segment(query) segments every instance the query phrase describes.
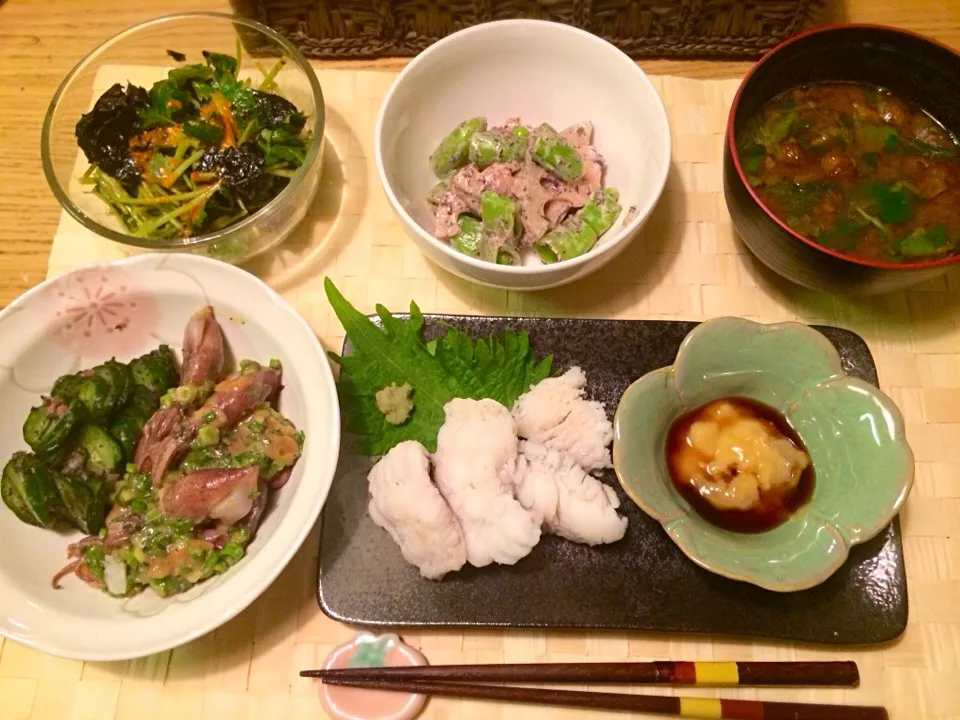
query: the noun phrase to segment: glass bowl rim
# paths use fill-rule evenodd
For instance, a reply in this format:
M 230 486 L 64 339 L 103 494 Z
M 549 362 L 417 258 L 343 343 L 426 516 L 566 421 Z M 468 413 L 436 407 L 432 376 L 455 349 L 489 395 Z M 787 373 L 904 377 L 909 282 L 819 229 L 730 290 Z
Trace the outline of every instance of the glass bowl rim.
M 256 225 L 261 218 L 271 213 L 284 204 L 306 177 L 322 146 L 325 127 L 325 103 L 320 83 L 310 63 L 294 44 L 269 27 L 254 20 L 226 13 L 198 11 L 168 14 L 130 26 L 106 39 L 81 58 L 60 83 L 47 108 L 41 131 L 41 162 L 48 185 L 62 207 L 85 228 L 107 239 L 126 245 L 145 249 L 162 250 L 193 249 L 212 244 L 238 232 Z M 58 179 L 54 169 L 50 146 L 50 137 L 54 115 L 65 92 L 79 74 L 109 47 L 145 29 L 174 21 L 204 20 L 223 20 L 252 29 L 267 37 L 282 49 L 307 76 L 316 107 L 312 120 L 312 136 L 304 161 L 286 187 L 264 206 L 239 222 L 206 234 L 170 240 L 159 240 L 137 237 L 111 229 L 92 219 L 76 205 Z

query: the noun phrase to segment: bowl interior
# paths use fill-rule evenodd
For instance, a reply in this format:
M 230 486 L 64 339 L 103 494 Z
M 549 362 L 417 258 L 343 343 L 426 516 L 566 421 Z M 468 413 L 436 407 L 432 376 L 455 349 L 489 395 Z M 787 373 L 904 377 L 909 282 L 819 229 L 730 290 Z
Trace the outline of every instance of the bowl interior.
M 177 254 L 143 255 L 119 263 L 78 271 L 41 285 L 0 314 L 0 331 L 8 340 L 0 351 L 0 401 L 9 419 L 0 435 L 0 463 L 26 447 L 19 430 L 24 417 L 59 375 L 90 367 L 112 357 L 125 362 L 166 342 L 179 355 L 185 323 L 193 312 L 206 303 L 213 305 L 233 361 L 249 357 L 263 362 L 277 356 L 285 368 L 279 407 L 305 434 L 304 450 L 288 484 L 273 494 L 261 526 L 244 559 L 230 571 L 179 596 L 163 600 L 149 591 L 129 600 L 111 598 L 71 576 L 63 580 L 61 590 L 51 589 L 51 575 L 65 564 L 67 543 L 80 539 L 80 533 L 62 534 L 25 525 L 0 504 L 0 533 L 9 547 L 30 549 L 0 552 L 0 633 L 50 652 L 85 659 L 116 659 L 144 655 L 178 645 L 225 622 L 255 599 L 284 567 L 314 523 L 324 501 L 336 465 L 339 443 L 339 411 L 331 372 L 316 337 L 295 312 L 252 276 L 217 261 Z
M 615 187 L 621 192 L 622 217 L 630 206 L 637 206 L 637 216 L 646 217 L 662 190 L 669 162 L 670 136 L 663 105 L 654 87 L 632 61 L 601 39 L 561 24 L 532 21 L 508 21 L 477 26 L 441 41 L 413 61 L 394 86 L 381 111 L 378 144 L 384 177 L 396 201 L 422 235 L 445 248 L 449 246 L 433 239 L 433 217 L 424 198 L 437 181 L 427 158 L 446 134 L 468 117 L 484 116 L 492 126 L 516 115 L 527 125 L 547 122 L 558 129 L 589 120 L 594 126 L 594 143 L 606 162 L 605 187 Z M 618 223 L 600 239 L 599 248 L 611 244 L 622 234 Z
M 314 145 L 322 141 L 323 129 L 323 108 L 313 87 L 310 67 L 296 49 L 270 30 L 251 21 L 210 13 L 199 13 L 161 18 L 129 29 L 113 37 L 84 58 L 64 81 L 48 110 L 42 140 L 44 171 L 55 195 L 67 211 L 90 230 L 120 242 L 132 241 L 124 226 L 79 178 L 88 167 L 87 159 L 77 145 L 74 128 L 81 116 L 92 108 L 100 95 L 116 83 L 132 83 L 149 90 L 153 83 L 165 79 L 169 70 L 180 65 L 167 53 L 168 49 L 186 55 L 185 63 L 203 63 L 202 50 L 236 56 L 240 47 L 240 79 L 250 79 L 256 88 L 263 77 L 282 58 L 287 62 L 274 78 L 281 93 L 309 117 L 307 127 L 315 131 Z M 172 241 L 146 240 L 147 247 L 175 247 L 198 244 L 233 231 L 267 211 L 268 207 L 219 233 Z M 241 47 L 245 43 L 256 45 L 258 53 L 254 57 Z M 291 193 L 296 177 L 274 202 Z
M 896 269 L 908 269 L 960 262 L 960 254 L 944 258 L 897 263 L 862 259 L 826 248 L 800 235 L 767 208 L 749 186 L 737 156 L 735 142 L 742 126 L 776 95 L 798 85 L 820 82 L 847 81 L 882 87 L 922 108 L 956 136 L 960 134 L 960 54 L 916 34 L 885 27 L 852 25 L 826 28 L 803 34 L 779 46 L 754 67 L 741 86 L 731 111 L 726 141 L 740 180 L 758 206 L 789 235 L 822 252 L 862 266 Z

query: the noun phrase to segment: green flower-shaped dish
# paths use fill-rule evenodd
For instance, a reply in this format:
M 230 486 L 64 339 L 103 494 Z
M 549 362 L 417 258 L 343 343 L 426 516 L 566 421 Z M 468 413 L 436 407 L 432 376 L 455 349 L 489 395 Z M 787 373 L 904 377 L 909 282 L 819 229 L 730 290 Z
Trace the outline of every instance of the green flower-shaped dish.
M 673 365 L 648 373 L 627 388 L 616 411 L 613 455 L 615 468 L 623 489 L 643 511 L 660 522 L 669 535 L 692 561 L 714 573 L 776 591 L 798 591 L 818 585 L 842 566 L 852 546 L 873 538 L 895 517 L 913 485 L 913 455 L 905 439 L 902 416 L 892 401 L 874 386 L 844 374 L 838 352 L 824 336 L 812 328 L 796 323 L 765 325 L 737 318 L 719 318 L 700 325 L 684 339 Z M 723 530 L 703 519 L 673 487 L 666 464 L 665 449 L 669 427 L 678 416 L 714 399 L 731 396 L 747 397 L 779 410 L 799 435 L 810 454 L 816 479 L 811 500 L 780 526 L 763 533 L 737 533 Z

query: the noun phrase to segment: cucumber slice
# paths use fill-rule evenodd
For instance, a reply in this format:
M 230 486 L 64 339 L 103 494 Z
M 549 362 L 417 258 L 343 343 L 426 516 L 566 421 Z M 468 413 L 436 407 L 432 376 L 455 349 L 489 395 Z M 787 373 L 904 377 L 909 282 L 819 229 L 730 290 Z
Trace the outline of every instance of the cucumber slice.
M 35 456 L 24 452 L 16 452 L 6 464 L 0 477 L 0 495 L 7 506 L 20 520 L 28 524 L 44 528 L 57 528 L 59 518 L 66 514 L 53 478 L 55 472 L 45 466 L 41 460 Z

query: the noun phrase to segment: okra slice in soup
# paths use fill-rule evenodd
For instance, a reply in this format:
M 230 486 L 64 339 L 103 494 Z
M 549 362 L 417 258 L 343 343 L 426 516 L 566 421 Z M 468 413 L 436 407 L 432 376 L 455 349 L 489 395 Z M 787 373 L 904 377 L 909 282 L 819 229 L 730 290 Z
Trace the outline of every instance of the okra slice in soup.
M 483 233 L 483 229 L 480 221 L 469 215 L 459 215 L 458 224 L 460 231 L 450 239 L 450 243 L 455 249 L 464 254 L 476 257 L 479 252 L 479 247 Z
M 540 166 L 552 172 L 565 182 L 571 182 L 583 174 L 583 164 L 582 159 L 575 149 L 553 128 L 548 123 L 543 123 L 535 129 L 532 135 L 531 158 Z
M 554 262 L 560 260 L 567 260 L 577 257 L 586 253 L 597 243 L 598 236 L 595 230 L 579 218 L 575 216 L 544 236 L 538 243 L 537 247 L 538 253 L 545 262 Z
M 479 117 L 466 120 L 453 129 L 440 143 L 430 157 L 430 162 L 435 174 L 442 179 L 454 171 L 468 164 L 469 160 L 469 146 L 470 140 L 474 133 L 487 130 L 487 122 L 485 118 Z

